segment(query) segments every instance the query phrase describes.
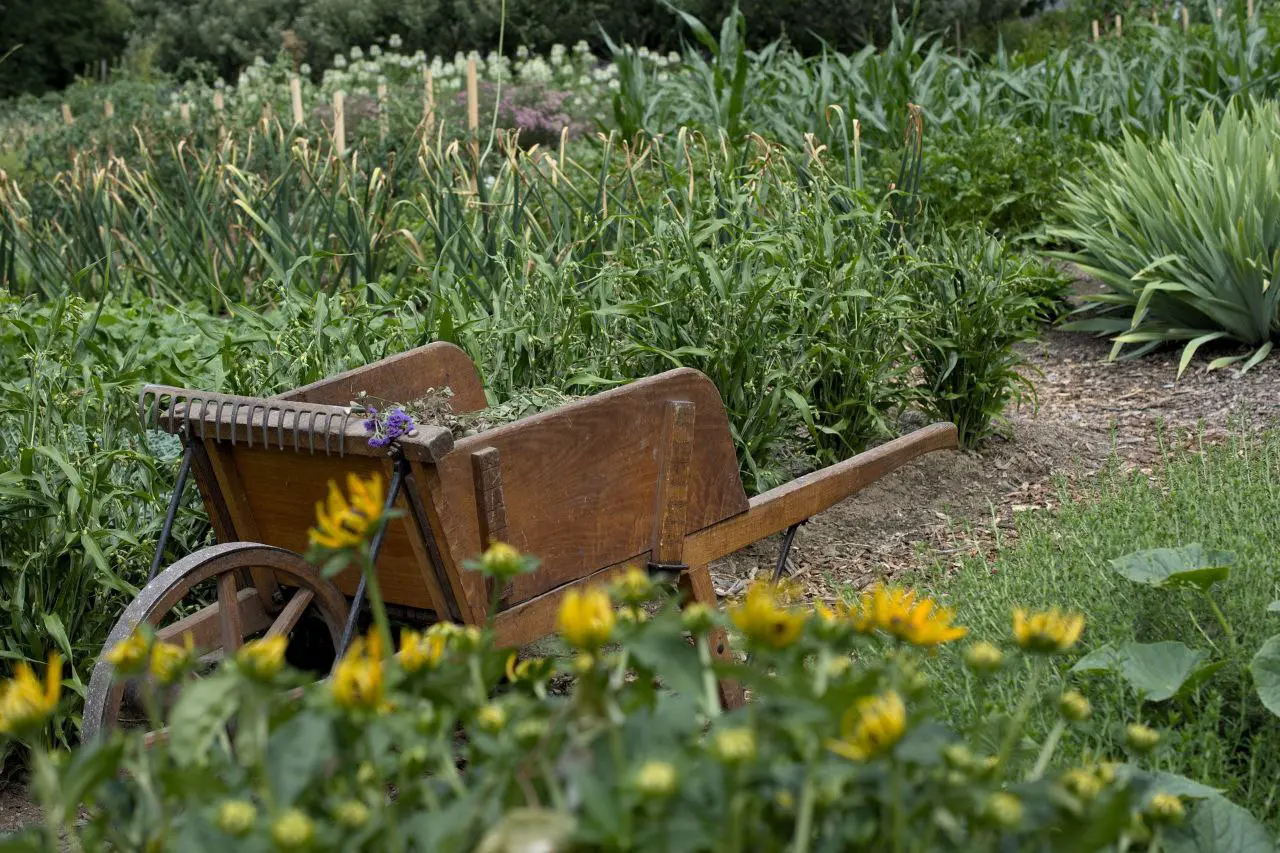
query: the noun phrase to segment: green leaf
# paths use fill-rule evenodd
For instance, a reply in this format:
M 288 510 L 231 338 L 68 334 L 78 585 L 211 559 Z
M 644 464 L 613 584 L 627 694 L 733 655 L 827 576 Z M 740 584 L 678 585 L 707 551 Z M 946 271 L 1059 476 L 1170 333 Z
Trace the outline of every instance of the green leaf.
M 1276 635 L 1265 641 L 1250 663 L 1250 668 L 1260 700 L 1274 714 L 1280 717 L 1280 635 Z
M 1172 828 L 1165 839 L 1165 849 L 1171 853 L 1276 853 L 1275 843 L 1268 830 L 1245 809 L 1221 797 L 1212 797 L 1197 806 L 1189 821 L 1184 826 Z
M 1211 551 L 1196 543 L 1172 550 L 1165 548 L 1138 552 L 1112 560 L 1110 564 L 1113 570 L 1132 581 L 1160 588 L 1182 586 L 1193 586 L 1203 591 L 1229 576 L 1230 567 L 1235 561 L 1234 555 L 1228 552 Z
M 268 781 L 279 806 L 286 807 L 291 805 L 300 793 L 308 787 L 336 755 L 332 724 L 328 718 L 313 711 L 303 711 L 274 731 L 267 748 L 266 763 Z
M 1122 764 L 1119 769 L 1127 776 L 1122 777 L 1146 784 L 1150 792 L 1163 792 L 1186 798 L 1201 799 L 1222 795 L 1221 789 L 1211 787 L 1175 773 L 1163 771 L 1149 771 L 1132 764 Z
M 1161 642 L 1152 644 L 1130 643 L 1119 650 L 1118 672 L 1145 700 L 1157 702 L 1164 701 L 1195 686 L 1210 676 L 1221 667 L 1222 663 L 1202 663 L 1206 656 L 1204 652 L 1191 649 L 1179 642 Z
M 1092 651 L 1081 658 L 1071 667 L 1070 672 L 1074 672 L 1087 674 L 1119 671 L 1120 653 L 1112 644 L 1107 644 Z
M 218 673 L 208 678 L 193 682 L 182 691 L 175 705 L 170 720 L 170 754 L 178 765 L 189 765 L 202 763 L 204 756 L 239 706 L 239 691 L 235 689 L 234 677 L 228 673 Z

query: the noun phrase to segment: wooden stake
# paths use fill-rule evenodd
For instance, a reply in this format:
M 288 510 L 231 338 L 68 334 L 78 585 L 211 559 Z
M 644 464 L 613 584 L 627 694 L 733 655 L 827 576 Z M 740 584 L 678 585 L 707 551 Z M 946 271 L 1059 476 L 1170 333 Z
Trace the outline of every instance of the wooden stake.
M 1246 11 L 1248 19 L 1252 19 L 1254 15 L 1254 4 L 1253 0 L 1247 0 L 1246 5 Z
M 1123 37 L 1122 19 L 1121 15 L 1117 14 L 1115 20 L 1115 31 L 1117 37 Z
M 1218 19 L 1221 19 L 1223 15 L 1223 9 L 1220 5 L 1216 9 L 1216 15 Z
M 304 124 L 304 117 L 302 101 L 301 84 L 300 78 L 294 77 L 290 79 L 290 93 L 294 127 Z
M 61 106 L 62 114 L 65 124 L 69 126 L 74 124 L 74 119 L 72 113 L 68 104 L 64 103 Z
M 180 106 L 179 110 L 181 121 L 188 126 L 190 123 L 190 104 L 184 101 Z
M 477 68 L 475 58 L 469 58 L 467 64 L 466 76 L 468 117 L 468 128 L 472 138 L 472 146 L 474 155 L 478 158 L 479 148 L 478 140 L 479 114 Z
M 104 117 L 107 119 L 111 119 L 114 114 L 114 109 L 112 101 L 109 99 L 104 100 Z
M 389 120 L 388 109 L 387 86 L 385 82 L 380 81 L 377 86 L 377 99 L 380 140 L 385 141 L 388 133 Z
M 1159 18 L 1159 14 L 1158 10 L 1153 9 L 1151 14 L 1152 14 L 1152 25 L 1158 27 L 1160 23 Z
M 333 93 L 332 104 L 333 108 L 333 143 L 336 154 L 340 157 L 345 153 L 345 121 L 344 106 L 345 94 L 342 90 L 338 90 Z
M 1184 5 L 1181 8 L 1181 22 L 1184 33 L 1188 32 L 1190 23 L 1189 16 L 1189 10 L 1188 6 Z
M 1093 19 L 1091 25 L 1092 39 L 1093 43 L 1099 41 L 1100 37 L 1100 25 L 1098 19 Z
M 955 23 L 955 31 L 957 55 L 963 55 L 962 36 L 961 23 L 958 17 Z
M 224 123 L 224 110 L 225 104 L 223 92 L 219 91 L 215 91 L 213 100 L 218 128 L 218 134 L 219 140 L 224 139 L 226 134 Z

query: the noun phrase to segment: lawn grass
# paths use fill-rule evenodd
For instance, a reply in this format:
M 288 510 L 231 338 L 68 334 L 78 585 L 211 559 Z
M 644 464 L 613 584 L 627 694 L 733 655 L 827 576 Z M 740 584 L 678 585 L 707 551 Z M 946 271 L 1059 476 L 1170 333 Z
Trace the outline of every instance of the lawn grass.
M 1100 759 L 1124 760 L 1124 724 L 1139 720 L 1162 731 L 1162 745 L 1144 763 L 1212 785 L 1274 828 L 1280 827 L 1280 721 L 1259 702 L 1247 669 L 1249 660 L 1265 639 L 1280 632 L 1280 614 L 1267 612 L 1269 603 L 1280 597 L 1280 431 L 1253 435 L 1238 434 L 1217 447 L 1195 442 L 1195 451 L 1166 451 L 1152 476 L 1109 468 L 1097 476 L 1084 497 L 1073 499 L 1062 488 L 1060 511 L 1020 516 L 1017 543 L 1001 549 L 994 559 L 973 558 L 953 572 L 939 564 L 923 584 L 958 610 L 958 619 L 978 638 L 1011 638 L 1010 613 L 1016 607 L 1042 608 L 1053 605 L 1081 611 L 1087 616 L 1085 635 L 1073 653 L 1053 659 L 1052 675 L 1087 694 L 1095 711 L 1090 722 L 1068 734 L 1056 756 L 1064 766 Z M 1079 655 L 1108 643 L 1179 641 L 1225 665 L 1191 696 L 1162 703 L 1144 703 L 1116 676 L 1084 677 L 1067 673 Z M 1231 576 L 1213 591 L 1238 640 L 1235 649 L 1200 595 L 1139 586 L 1111 571 L 1108 561 L 1139 550 L 1197 543 L 1236 554 Z M 935 659 L 940 699 L 954 716 L 986 719 L 995 739 L 1001 727 L 1001 710 L 1015 707 L 1029 677 L 1026 669 L 1004 673 L 981 690 L 952 652 Z M 1039 741 L 1057 717 L 1056 708 L 1045 706 L 1032 728 Z

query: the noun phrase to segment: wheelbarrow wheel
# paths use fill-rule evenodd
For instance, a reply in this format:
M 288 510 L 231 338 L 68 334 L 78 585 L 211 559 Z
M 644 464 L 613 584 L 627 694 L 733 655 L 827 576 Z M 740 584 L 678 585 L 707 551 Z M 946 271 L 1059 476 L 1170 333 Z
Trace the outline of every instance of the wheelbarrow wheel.
M 188 632 L 206 664 L 234 654 L 250 637 L 290 635 L 303 624 L 323 624 L 328 644 L 336 650 L 349 609 L 345 596 L 311 564 L 293 551 L 257 543 L 233 542 L 206 547 L 169 566 L 146 585 L 116 623 L 91 674 L 83 717 L 82 736 L 86 742 L 117 726 L 127 697 L 126 683 L 117 680 L 114 668 L 104 654 L 145 622 L 155 627 L 158 639 L 180 644 Z M 216 587 L 216 601 L 183 616 L 184 601 L 189 604 L 198 586 Z M 274 596 L 260 593 L 252 584 L 254 577 L 271 578 L 277 586 Z

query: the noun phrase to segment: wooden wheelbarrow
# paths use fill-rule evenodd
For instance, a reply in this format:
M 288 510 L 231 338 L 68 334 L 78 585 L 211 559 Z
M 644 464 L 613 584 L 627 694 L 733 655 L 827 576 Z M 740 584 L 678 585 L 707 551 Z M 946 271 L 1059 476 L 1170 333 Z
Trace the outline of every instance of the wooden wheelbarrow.
M 500 643 L 518 647 L 553 631 L 560 598 L 569 588 L 605 581 L 636 564 L 676 573 L 685 600 L 717 606 L 707 564 L 781 530 L 789 547 L 795 526 L 926 452 L 957 446 L 954 426 L 938 423 L 749 499 L 742 486 L 728 422 L 717 390 L 705 376 L 692 369 L 673 370 L 458 440 L 444 427 L 422 426 L 389 448 L 370 448 L 360 415 L 348 406 L 362 392 L 386 400 L 415 400 L 431 388 L 451 388 L 454 412 L 478 411 L 487 405 L 476 367 L 462 350 L 447 343 L 435 343 L 276 397 L 252 398 L 149 385 L 141 393 L 145 420 L 183 439 L 183 464 L 148 583 L 116 623 L 105 648 L 113 647 L 145 620 L 173 642 L 191 631 L 197 646 L 213 655 L 232 653 L 250 637 L 294 633 L 305 616 L 339 655 L 350 639 L 363 591 L 354 568 L 329 580 L 303 558 L 317 502 L 330 480 L 382 471 L 390 484 L 388 503 L 404 511 L 375 543 L 378 584 L 394 617 L 417 624 L 447 619 L 473 625 L 485 622 L 491 598 L 484 577 L 462 566 L 496 539 L 542 559 L 539 568 L 502 590 L 494 623 Z M 201 549 L 157 573 L 188 471 L 193 472 L 219 544 Z M 84 714 L 85 738 L 116 724 L 124 693 L 104 655 L 93 669 Z M 217 601 L 175 620 L 175 609 L 201 584 Z M 731 654 L 722 634 L 712 639 L 716 656 Z M 725 704 L 740 704 L 742 695 L 725 685 Z

